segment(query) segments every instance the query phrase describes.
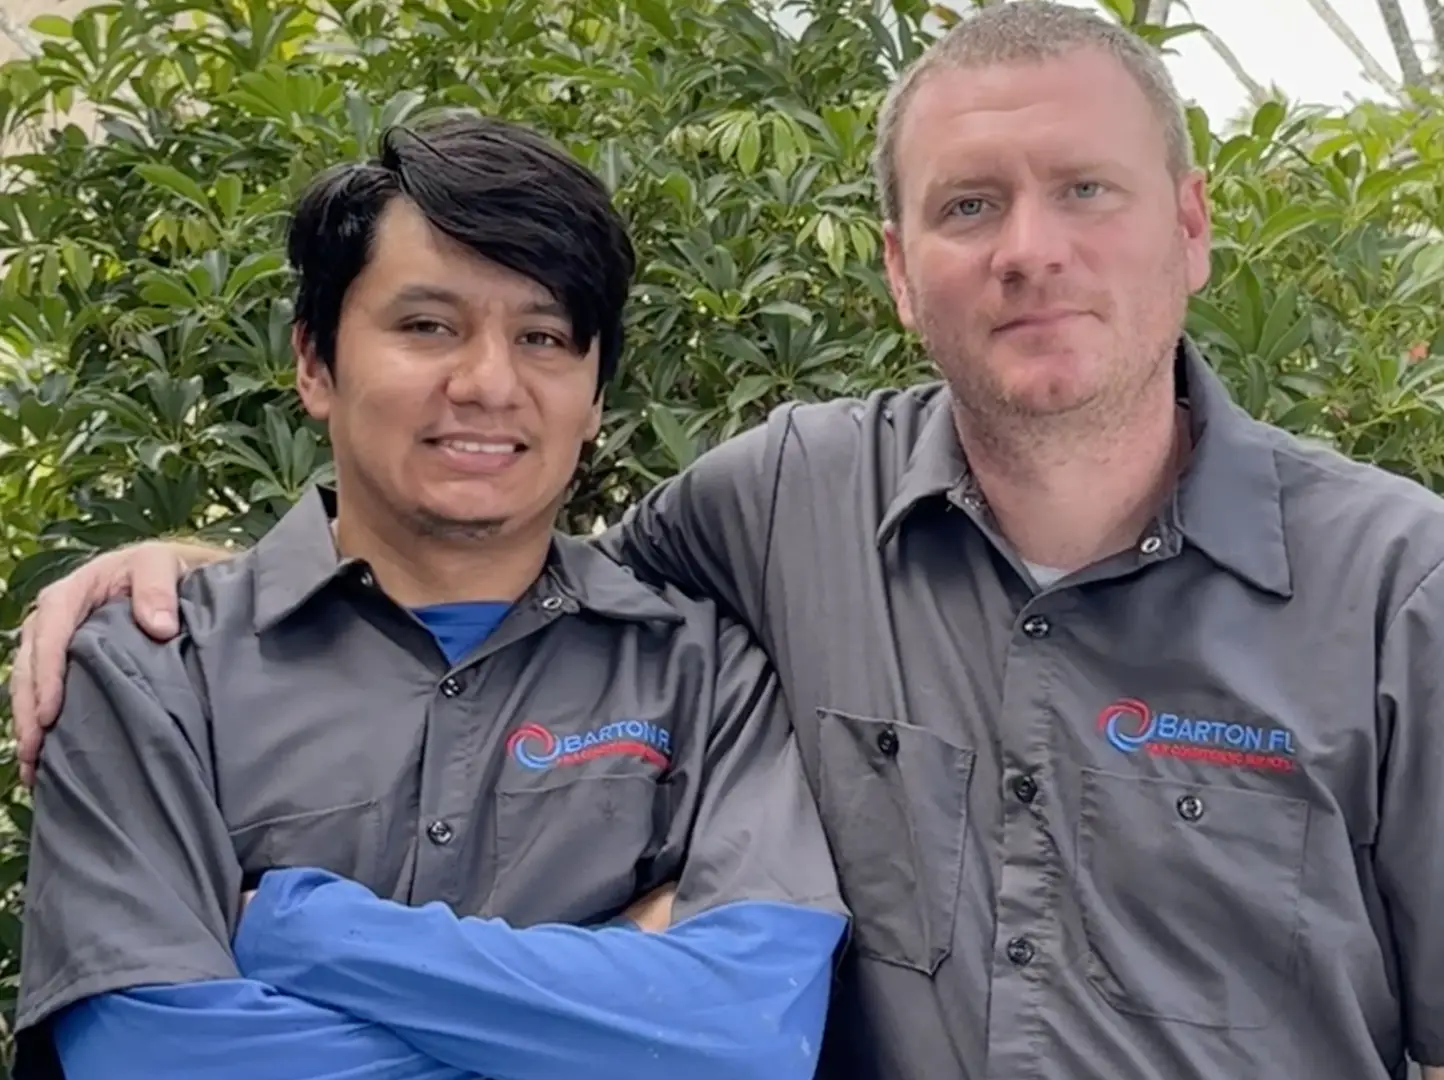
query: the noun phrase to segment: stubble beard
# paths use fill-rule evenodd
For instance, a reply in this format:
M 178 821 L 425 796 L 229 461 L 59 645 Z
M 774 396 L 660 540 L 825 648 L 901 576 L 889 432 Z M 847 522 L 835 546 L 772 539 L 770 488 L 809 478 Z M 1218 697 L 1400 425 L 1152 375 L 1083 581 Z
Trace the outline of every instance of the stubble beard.
M 505 527 L 508 518 L 453 519 L 420 507 L 410 513 L 411 531 L 419 538 L 451 544 L 470 544 L 492 539 Z
M 1182 332 L 1187 293 L 1180 283 L 1178 295 L 1167 301 L 1168 313 L 1150 321 L 1160 327 L 1177 327 L 1150 333 L 1145 327 L 1121 342 L 1101 362 L 1102 379 L 1092 391 L 1051 402 L 1044 397 L 1014 393 L 958 335 L 922 304 L 919 330 L 925 349 L 951 389 L 956 419 L 972 447 L 987 448 L 990 457 L 1036 459 L 1041 456 L 1066 458 L 1095 446 L 1115 444 L 1127 431 L 1146 403 L 1163 393 L 1158 383 L 1166 379 L 1171 394 L 1175 347 Z

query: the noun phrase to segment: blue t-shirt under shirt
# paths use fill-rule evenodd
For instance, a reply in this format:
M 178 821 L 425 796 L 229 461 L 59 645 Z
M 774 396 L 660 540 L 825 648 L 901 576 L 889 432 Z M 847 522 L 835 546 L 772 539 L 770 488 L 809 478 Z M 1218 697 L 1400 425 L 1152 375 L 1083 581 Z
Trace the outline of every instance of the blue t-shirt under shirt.
M 432 633 L 449 662 L 454 665 L 487 639 L 504 618 L 511 605 L 506 602 L 468 602 L 439 604 L 413 609 L 414 613 Z

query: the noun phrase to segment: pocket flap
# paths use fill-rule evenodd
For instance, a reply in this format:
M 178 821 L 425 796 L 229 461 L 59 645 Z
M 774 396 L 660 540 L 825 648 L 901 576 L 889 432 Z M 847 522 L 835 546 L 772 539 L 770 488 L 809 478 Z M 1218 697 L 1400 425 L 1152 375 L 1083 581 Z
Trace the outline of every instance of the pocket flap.
M 834 853 L 845 900 L 854 916 L 853 941 L 860 954 L 932 974 L 950 952 L 964 858 L 968 791 L 976 755 L 921 727 L 819 708 L 820 802 L 825 829 Z
M 1265 1027 L 1292 985 L 1309 804 L 1295 797 L 1237 787 L 1128 776 L 1083 769 L 1078 842 L 1080 904 L 1090 951 L 1090 979 L 1120 1011 L 1220 1028 Z

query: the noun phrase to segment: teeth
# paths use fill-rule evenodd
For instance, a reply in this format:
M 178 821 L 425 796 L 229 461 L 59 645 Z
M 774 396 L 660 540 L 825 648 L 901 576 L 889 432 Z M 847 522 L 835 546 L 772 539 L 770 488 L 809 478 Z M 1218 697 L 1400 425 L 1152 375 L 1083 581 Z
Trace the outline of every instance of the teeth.
M 512 443 L 477 442 L 457 440 L 444 440 L 443 445 L 456 450 L 467 453 L 488 454 L 508 454 L 516 451 L 516 445 Z

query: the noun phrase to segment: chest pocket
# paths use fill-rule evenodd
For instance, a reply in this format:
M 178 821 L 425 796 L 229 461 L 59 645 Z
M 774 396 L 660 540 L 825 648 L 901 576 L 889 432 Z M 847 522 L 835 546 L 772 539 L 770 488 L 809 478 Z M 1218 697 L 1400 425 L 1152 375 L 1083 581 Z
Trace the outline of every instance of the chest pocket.
M 636 896 L 638 864 L 655 854 L 653 840 L 658 831 L 658 817 L 665 817 L 666 786 L 657 776 L 644 774 L 562 776 L 541 787 L 499 788 L 493 802 L 494 884 L 485 913 L 524 926 L 546 921 L 585 924 L 604 921 L 622 911 Z
M 1078 830 L 1079 886 L 1090 982 L 1121 1012 L 1218 1028 L 1244 1029 L 1266 1027 L 1285 996 L 1297 991 L 1291 984 L 1297 946 L 1302 869 L 1309 808 L 1304 800 L 1263 792 L 1121 776 L 1084 769 Z
M 853 915 L 853 944 L 860 955 L 932 974 L 950 952 L 963 863 L 968 791 L 975 760 L 975 752 L 956 747 L 922 728 L 819 708 L 820 809 L 837 866 L 844 899 Z
M 382 819 L 382 800 L 369 800 L 318 810 L 310 810 L 272 817 L 232 830 L 231 840 L 243 873 L 249 879 L 268 870 L 286 867 L 307 867 L 326 870 L 378 890 L 383 887 L 377 880 Z

